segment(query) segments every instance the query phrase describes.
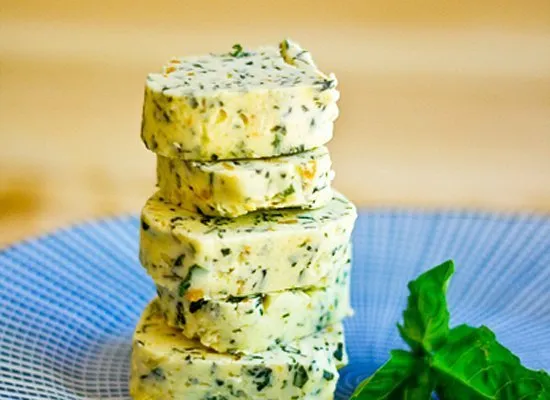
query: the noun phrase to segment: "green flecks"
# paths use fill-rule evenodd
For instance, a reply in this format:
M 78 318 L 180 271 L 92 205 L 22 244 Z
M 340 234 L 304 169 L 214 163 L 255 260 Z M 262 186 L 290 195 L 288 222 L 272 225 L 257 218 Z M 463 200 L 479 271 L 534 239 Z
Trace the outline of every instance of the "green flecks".
M 144 380 L 145 379 L 164 380 L 166 379 L 164 372 L 161 367 L 157 367 L 153 369 L 147 374 L 140 376 L 140 379 Z
M 231 295 L 226 298 L 226 302 L 233 303 L 238 303 L 242 301 L 243 301 L 249 297 L 245 296 L 235 296 Z
M 176 307 L 176 321 L 175 321 L 177 325 L 185 325 L 186 323 L 186 319 L 184 313 L 184 306 L 182 302 L 177 302 Z
M 182 349 L 174 347 L 172 347 L 171 351 L 175 353 L 186 354 L 186 349 Z
M 303 268 L 299 273 L 298 278 L 298 280 L 300 283 L 303 278 L 303 276 L 305 272 L 306 268 Z
M 180 282 L 178 293 L 180 297 L 183 297 L 185 293 L 189 288 L 191 285 L 192 275 L 194 271 L 201 268 L 199 265 L 195 264 L 194 265 L 190 267 L 189 271 L 184 279 Z
M 169 123 L 171 122 L 171 118 L 167 111 L 165 110 L 163 110 L 162 113 L 162 120 L 163 118 L 164 122 Z
M 214 361 L 211 365 L 210 369 L 210 373 L 213 375 L 214 375 L 218 367 L 218 364 L 215 362 Z
M 283 137 L 286 136 L 287 132 L 286 127 L 279 125 L 275 125 L 272 129 L 271 127 L 271 132 L 275 134 L 271 143 L 271 144 L 274 150 L 278 152 L 281 150 L 281 144 L 283 140 Z
M 189 306 L 189 310 L 192 314 L 199 310 L 205 305 L 208 303 L 208 300 L 203 299 L 199 299 L 198 301 L 191 302 Z
M 234 396 L 230 398 L 246 398 L 247 396 L 243 390 L 232 387 L 234 386 L 230 383 L 226 386 L 229 388 L 231 396 Z M 222 400 L 224 399 L 219 399 Z
M 315 222 L 315 218 L 313 216 L 309 215 L 298 215 L 297 218 L 302 221 L 309 222 Z
M 233 51 L 229 53 L 232 57 L 234 57 L 239 58 L 248 56 L 250 53 L 243 51 L 243 47 L 239 44 L 234 44 L 232 47 Z
M 267 386 L 271 385 L 272 375 L 272 369 L 267 367 L 259 366 L 250 367 L 245 369 L 245 373 L 253 378 L 253 382 L 256 386 L 258 392 L 262 391 Z
M 229 255 L 230 253 L 231 255 L 231 249 L 229 248 L 223 248 L 222 247 L 221 252 L 224 257 Z
M 261 272 L 262 276 L 261 280 L 264 281 L 267 275 L 267 269 L 262 269 Z
M 323 379 L 330 381 L 334 379 L 335 375 L 332 373 L 328 371 L 324 370 L 323 373 Z
M 196 109 L 199 105 L 199 103 L 195 97 L 194 96 L 190 96 L 188 101 L 190 106 L 192 109 Z
M 295 193 L 295 189 L 293 185 L 291 185 L 288 187 L 283 191 L 278 194 L 279 197 L 285 198 Z
M 279 152 L 280 151 L 281 143 L 282 140 L 280 136 L 279 135 L 275 135 L 273 140 L 271 143 L 271 144 L 275 151 Z
M 174 262 L 174 267 L 181 267 L 185 258 L 185 254 L 182 254 L 178 256 Z
M 285 39 L 279 44 L 279 48 L 281 55 L 286 56 L 286 52 L 287 52 L 290 46 L 289 43 L 287 39 Z
M 293 382 L 293 386 L 300 388 L 301 388 L 306 384 L 309 379 L 309 377 L 306 369 L 302 365 L 298 365 L 294 373 Z
M 343 353 L 344 351 L 343 344 L 341 341 L 339 344 L 338 342 L 337 348 L 334 352 L 333 355 L 338 361 L 342 361 L 343 359 Z
M 292 354 L 296 354 L 298 355 L 302 354 L 301 351 L 297 348 L 290 346 L 282 346 L 281 348 L 284 352 Z M 289 366 L 289 371 L 290 369 L 290 364 Z
M 285 136 L 287 132 L 286 131 L 286 127 L 280 125 L 276 125 L 271 128 L 271 132 L 279 132 L 284 136 Z
M 316 85 L 320 86 L 320 90 L 321 92 L 326 90 L 334 88 L 336 86 L 336 82 L 334 80 L 324 79 L 322 80 L 321 80 L 313 82 L 314 85 Z
M 215 173 L 211 172 L 209 174 L 209 186 L 212 188 L 214 181 L 214 174 Z
M 232 46 L 233 52 L 230 53 L 230 55 L 234 57 L 238 57 L 242 54 L 243 50 L 242 46 L 239 44 L 235 44 Z

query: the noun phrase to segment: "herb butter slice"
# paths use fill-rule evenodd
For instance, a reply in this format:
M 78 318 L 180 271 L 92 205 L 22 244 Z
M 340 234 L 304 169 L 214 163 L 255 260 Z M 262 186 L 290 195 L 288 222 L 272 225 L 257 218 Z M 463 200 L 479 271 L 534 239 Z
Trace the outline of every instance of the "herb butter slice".
M 146 84 L 141 133 L 142 140 L 151 151 L 167 157 L 194 160 L 212 160 L 268 157 L 296 153 L 323 145 L 332 138 L 334 121 L 338 115 L 337 101 L 339 97 L 336 78 L 319 71 L 308 52 L 295 43 L 285 39 L 278 47 L 267 47 L 256 50 L 245 50 L 239 47 L 230 52 L 172 59 L 161 73 L 149 74 Z
M 141 225 L 140 260 L 154 280 L 172 279 L 179 281 L 179 293 L 187 299 L 193 301 L 231 296 L 243 296 L 310 286 L 319 287 L 325 286 L 335 274 L 339 262 L 344 259 L 357 213 L 353 204 L 342 195 L 334 191 L 333 197 L 325 207 L 312 210 L 288 209 L 253 212 L 234 219 L 203 216 L 183 209 L 171 204 L 158 194 L 149 199 L 142 210 Z
M 157 284 L 159 303 L 169 325 L 180 328 L 187 337 L 199 339 L 202 344 L 219 352 L 243 352 L 248 353 L 262 351 L 279 344 L 290 342 L 309 335 L 342 320 L 351 314 L 349 294 L 349 277 L 351 262 L 348 254 L 338 267 L 339 272 L 334 281 L 324 288 L 297 289 L 240 297 L 231 297 L 221 300 L 211 300 L 203 299 L 191 301 L 180 295 L 177 286 L 167 287 Z
M 187 339 L 177 330 L 166 325 L 155 301 L 146 308 L 134 334 L 131 370 L 130 393 L 135 400 L 168 399 L 188 399 L 201 400 L 224 399 L 321 399 L 332 400 L 338 378 L 337 368 L 347 363 L 342 325 L 336 324 L 302 340 L 264 352 L 247 355 L 237 355 L 217 353 L 202 346 L 197 342 Z
M 331 183 L 333 176 L 328 149 L 324 146 L 313 150 L 293 155 L 272 158 L 209 162 L 200 162 L 166 158 L 161 156 L 157 156 L 157 167 L 158 187 L 163 196 L 171 202 L 189 210 L 205 215 L 235 217 L 260 209 L 299 207 L 304 208 L 319 208 L 329 202 L 332 197 Z

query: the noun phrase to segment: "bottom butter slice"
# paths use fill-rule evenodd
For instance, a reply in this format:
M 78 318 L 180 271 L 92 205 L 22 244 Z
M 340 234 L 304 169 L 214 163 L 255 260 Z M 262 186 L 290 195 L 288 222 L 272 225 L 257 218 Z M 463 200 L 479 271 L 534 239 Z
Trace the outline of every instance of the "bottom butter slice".
M 217 353 L 192 340 L 186 339 L 178 330 L 167 326 L 155 299 L 145 310 L 135 332 L 133 344 L 130 390 L 132 397 L 136 400 L 178 400 L 183 399 L 206 400 L 259 399 L 332 399 L 338 378 L 337 368 L 347 364 L 342 323 L 335 324 L 319 332 L 288 345 L 283 345 L 268 351 L 247 355 Z

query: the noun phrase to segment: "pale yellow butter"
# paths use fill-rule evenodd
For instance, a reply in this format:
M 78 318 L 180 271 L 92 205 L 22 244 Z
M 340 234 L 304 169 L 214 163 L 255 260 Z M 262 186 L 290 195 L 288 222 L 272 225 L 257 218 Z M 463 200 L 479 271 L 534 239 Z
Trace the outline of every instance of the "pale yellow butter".
M 243 296 L 310 286 L 319 287 L 325 286 L 334 279 L 338 264 L 345 256 L 357 213 L 352 203 L 335 191 L 331 200 L 324 208 L 309 210 L 287 209 L 252 212 L 234 219 L 202 216 L 182 209 L 167 202 L 157 194 L 148 200 L 142 211 L 141 224 L 140 261 L 154 280 L 171 280 L 180 282 L 182 292 L 188 300 L 193 301 L 231 296 Z
M 191 211 L 213 216 L 236 217 L 260 209 L 270 209 L 296 207 L 305 208 L 319 208 L 328 203 L 332 197 L 331 182 L 333 175 L 329 153 L 325 146 L 313 150 L 293 155 L 272 158 L 209 162 L 186 161 L 158 156 L 157 161 L 158 186 L 162 196 L 171 202 Z
M 349 295 L 349 277 L 351 262 L 348 254 L 337 268 L 339 272 L 335 280 L 323 288 L 298 289 L 240 297 L 231 297 L 221 300 L 203 300 L 191 301 L 179 295 L 177 284 L 168 287 L 157 284 L 160 305 L 169 325 L 180 328 L 187 337 L 199 339 L 202 344 L 219 352 L 238 352 L 249 353 L 261 351 L 279 344 L 287 343 L 312 334 L 351 315 L 351 309 Z
M 332 138 L 334 121 L 338 115 L 337 101 L 339 97 L 336 78 L 332 75 L 324 75 L 314 64 L 309 53 L 293 42 L 285 40 L 279 46 L 248 50 L 173 59 L 164 69 L 163 73 L 153 73 L 148 76 L 146 84 L 141 133 L 142 139 L 150 150 L 166 157 L 193 160 L 212 160 L 268 157 L 296 153 L 323 145 Z
M 338 378 L 337 368 L 347 363 L 342 325 L 336 324 L 322 331 L 288 345 L 278 347 L 268 351 L 247 355 L 237 355 L 217 353 L 204 347 L 197 342 L 187 339 L 177 330 L 166 325 L 157 304 L 153 302 L 146 309 L 138 325 L 134 336 L 131 369 L 130 393 L 135 400 L 174 400 L 189 399 L 196 400 L 231 399 L 254 400 L 260 399 L 273 400 L 285 399 L 324 400 L 332 400 Z

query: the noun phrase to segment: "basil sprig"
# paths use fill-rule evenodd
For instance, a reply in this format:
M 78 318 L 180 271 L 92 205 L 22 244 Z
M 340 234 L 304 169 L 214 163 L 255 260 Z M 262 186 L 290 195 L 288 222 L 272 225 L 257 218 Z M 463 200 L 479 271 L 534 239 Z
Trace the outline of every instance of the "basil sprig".
M 479 400 L 537 400 L 550 399 L 550 376 L 544 371 L 533 371 L 522 366 L 519 358 L 498 342 L 494 333 L 488 328 L 484 326 L 477 328 L 466 325 L 449 328 L 450 315 L 447 307 L 446 292 L 450 279 L 454 272 L 454 262 L 448 261 L 422 274 L 408 285 L 410 293 L 408 298 L 407 307 L 403 314 L 403 324 L 397 324 L 400 334 L 412 351 L 392 350 L 390 359 L 370 377 L 361 383 L 352 395 L 351 400 L 400 400 L 405 399 L 418 400 L 431 399 L 434 390 L 440 400 L 460 400 L 464 399 Z

